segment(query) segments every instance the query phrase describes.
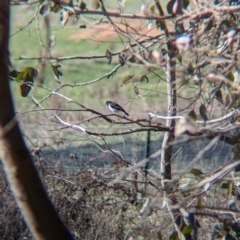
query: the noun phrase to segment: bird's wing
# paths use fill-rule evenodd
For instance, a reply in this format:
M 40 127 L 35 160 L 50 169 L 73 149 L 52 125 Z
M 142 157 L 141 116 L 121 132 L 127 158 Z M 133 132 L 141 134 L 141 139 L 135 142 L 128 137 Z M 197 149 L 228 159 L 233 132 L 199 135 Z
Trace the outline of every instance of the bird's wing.
M 116 103 L 112 104 L 112 107 L 118 110 L 124 111 L 124 110 L 121 106 Z

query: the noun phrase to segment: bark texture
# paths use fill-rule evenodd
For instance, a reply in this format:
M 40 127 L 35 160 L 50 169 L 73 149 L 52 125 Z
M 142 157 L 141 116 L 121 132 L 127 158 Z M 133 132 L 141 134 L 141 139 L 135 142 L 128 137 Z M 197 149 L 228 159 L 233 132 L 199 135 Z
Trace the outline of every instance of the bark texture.
M 8 47 L 9 31 L 10 19 L 9 0 L 2 0 L 0 6 L 0 151 L 6 174 L 15 198 L 27 224 L 35 239 L 64 240 L 72 239 L 71 235 L 61 221 L 52 204 L 48 198 L 45 192 L 37 172 L 32 161 L 31 156 L 27 148 L 23 138 L 16 118 L 9 85 L 8 74 L 9 56 Z
M 176 106 L 177 102 L 176 89 L 176 71 L 175 67 L 176 63 L 175 60 L 176 50 L 174 44 L 173 45 L 171 41 L 169 41 L 168 46 L 168 53 L 166 70 L 166 74 L 168 101 L 167 105 L 168 107 L 167 112 L 168 110 L 168 116 L 171 117 L 176 116 Z M 171 179 L 171 164 L 172 150 L 172 146 L 165 147 L 169 144 L 167 143 L 173 142 L 175 138 L 174 134 L 175 120 L 167 120 L 166 122 L 166 126 L 170 127 L 170 131 L 169 132 L 165 132 L 162 145 L 162 151 L 161 155 L 160 166 L 161 178 L 164 180 L 169 179 L 167 180 Z

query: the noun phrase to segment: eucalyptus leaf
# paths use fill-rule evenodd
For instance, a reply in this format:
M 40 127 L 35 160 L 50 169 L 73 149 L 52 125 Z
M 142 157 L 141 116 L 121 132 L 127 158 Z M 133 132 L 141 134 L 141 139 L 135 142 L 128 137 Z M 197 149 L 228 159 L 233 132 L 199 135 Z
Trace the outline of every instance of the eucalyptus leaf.
M 127 75 L 127 77 L 126 75 L 122 81 L 122 85 L 125 85 L 131 82 L 132 82 L 132 80 L 135 75 Z
M 34 79 L 32 77 L 28 76 L 24 79 L 26 80 L 20 85 L 20 90 L 22 98 L 23 97 L 27 97 L 32 88 L 34 81 Z
M 15 80 L 15 79 L 19 73 L 19 72 L 15 70 L 11 70 L 9 73 L 10 80 Z
M 134 91 L 138 96 L 139 94 L 139 90 L 135 85 L 134 87 Z
M 128 58 L 126 51 L 123 51 L 119 53 L 119 63 L 122 65 L 120 66 L 124 66 L 127 60 L 127 56 Z
M 187 70 L 188 74 L 193 75 L 195 71 L 195 69 L 192 64 L 191 62 L 190 62 L 187 67 Z
M 99 0 L 91 0 L 91 4 L 94 9 L 98 9 L 100 6 Z
M 197 120 L 197 116 L 193 108 L 188 114 L 188 116 L 192 118 L 193 120 Z
M 200 169 L 194 168 L 193 167 L 190 171 L 190 173 L 195 174 L 193 175 L 199 176 L 203 174 L 203 173 Z
M 199 111 L 200 115 L 204 121 L 207 121 L 208 119 L 208 114 L 206 108 L 204 104 L 201 104 L 199 108 Z
M 183 8 L 186 9 L 187 9 L 188 6 L 190 1 L 188 0 L 183 0 Z
M 237 143 L 233 146 L 232 151 L 234 154 L 235 158 L 240 159 L 240 143 Z
M 145 75 L 143 75 L 142 77 L 141 75 L 140 82 L 146 81 L 148 84 L 149 80 L 148 77 Z
M 106 52 L 106 57 L 108 60 L 108 64 L 111 64 L 112 60 L 112 54 L 110 50 L 108 48 Z
M 237 237 L 239 237 L 240 235 L 240 223 L 238 222 L 234 222 L 231 227 L 234 232 L 236 233 Z
M 167 5 L 167 10 L 168 14 L 172 15 L 172 12 L 173 6 L 176 0 L 170 0 Z
M 172 232 L 169 238 L 169 240 L 179 240 L 178 233 L 179 232 L 175 231 L 173 232 Z
M 65 26 L 68 21 L 69 17 L 69 15 L 68 11 L 67 11 L 64 9 L 62 9 L 60 15 L 60 21 L 62 26 Z
M 211 19 L 208 23 L 205 29 L 204 28 L 204 32 L 208 32 L 209 31 L 213 28 L 214 24 L 214 21 Z
M 161 232 L 160 229 L 157 233 L 157 239 L 159 240 L 163 240 L 163 237 Z
M 87 5 L 85 2 L 86 1 L 81 0 L 80 4 L 79 5 L 80 9 L 82 10 L 86 10 L 87 8 L 86 9 Z
M 236 240 L 235 236 L 234 238 L 230 233 L 227 233 L 224 238 L 224 240 Z
M 55 78 L 58 83 L 59 81 L 60 76 L 63 76 L 62 72 L 58 69 L 62 66 L 60 65 L 56 65 L 58 66 L 51 65 Z
M 230 218 L 225 218 L 223 221 L 223 227 L 224 231 L 226 231 L 228 233 L 231 231 L 232 221 Z
M 52 2 L 51 6 L 50 7 L 50 11 L 56 13 L 60 11 L 61 10 L 61 6 L 57 3 L 56 2 Z
M 217 93 L 216 91 L 215 97 L 219 102 L 223 104 L 222 93 L 220 89 L 218 91 L 217 89 Z
M 186 235 L 191 234 L 191 233 L 193 229 L 190 225 L 188 225 L 184 226 L 184 227 L 181 232 L 182 232 L 183 235 Z

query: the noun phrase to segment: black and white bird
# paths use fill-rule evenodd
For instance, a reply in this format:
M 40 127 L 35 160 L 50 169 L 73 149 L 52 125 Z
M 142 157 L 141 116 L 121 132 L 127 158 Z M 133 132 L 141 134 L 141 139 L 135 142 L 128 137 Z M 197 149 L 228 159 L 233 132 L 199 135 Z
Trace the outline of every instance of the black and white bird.
M 110 101 L 106 101 L 106 104 L 107 106 L 110 110 L 111 111 L 114 113 L 119 113 L 117 114 L 121 113 L 119 114 L 123 113 L 128 116 L 130 115 L 121 107 L 121 106 L 114 102 Z

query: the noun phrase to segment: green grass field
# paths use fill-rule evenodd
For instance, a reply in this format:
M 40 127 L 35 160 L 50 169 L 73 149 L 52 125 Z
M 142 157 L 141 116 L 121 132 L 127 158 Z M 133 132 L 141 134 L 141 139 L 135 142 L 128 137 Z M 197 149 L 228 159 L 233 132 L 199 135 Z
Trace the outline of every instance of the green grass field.
M 166 111 L 158 107 L 165 105 L 161 99 L 165 99 L 165 94 L 162 95 L 158 92 L 165 92 L 166 88 L 162 80 L 159 85 L 159 78 L 153 74 L 146 71 L 142 65 L 131 67 L 125 65 L 119 69 L 113 77 L 105 78 L 98 82 L 84 86 L 68 87 L 62 88 L 59 92 L 64 95 L 87 106 L 106 112 L 105 101 L 110 100 L 116 101 L 124 105 L 125 103 L 132 102 L 126 105 L 128 111 L 140 115 L 146 114 L 150 110 Z M 21 31 L 17 32 L 19 28 L 25 26 L 34 15 L 35 11 L 35 7 L 11 7 L 12 17 L 10 44 L 11 61 L 13 69 L 20 70 L 27 66 L 38 68 L 39 62 L 36 60 L 17 60 L 21 57 L 36 57 L 41 56 L 42 50 L 42 44 L 45 44 L 46 32 L 43 22 L 43 17 L 38 14 L 38 20 L 34 19 L 28 26 Z M 63 29 L 59 21 L 59 14 L 50 14 L 51 24 L 51 33 L 56 37 L 56 43 L 51 50 L 51 57 L 57 57 L 83 55 L 103 55 L 111 44 L 112 50 L 116 51 L 123 48 L 123 44 L 118 37 L 105 39 L 102 41 L 96 41 L 93 33 L 87 40 L 81 40 L 77 38 L 78 34 L 82 35 L 85 30 L 79 29 L 79 22 L 73 24 L 70 19 L 69 22 Z M 108 64 L 107 59 L 94 60 L 71 60 L 59 62 L 63 76 L 60 77 L 60 84 L 55 81 L 53 73 L 50 64 L 47 64 L 45 74 L 43 88 L 39 87 L 36 80 L 32 93 L 34 98 L 38 101 L 46 97 L 50 92 L 45 89 L 56 90 L 62 84 L 75 84 L 88 82 L 98 78 L 110 72 L 118 63 L 118 56 L 114 56 L 112 64 Z M 15 104 L 18 112 L 34 109 L 36 108 L 30 98 L 23 98 L 20 96 L 19 85 L 16 81 L 11 83 Z M 73 106 L 62 98 L 54 96 L 41 103 L 44 108 L 54 108 L 61 107 L 70 108 Z M 149 82 L 137 82 L 122 86 L 122 82 L 125 77 L 134 74 L 138 80 L 142 75 L 147 74 Z M 134 91 L 134 85 L 139 89 L 139 96 Z M 134 4 L 132 2 L 127 8 L 132 8 Z M 159 75 L 163 75 L 160 70 Z M 150 108 L 150 104 L 155 109 Z
M 115 75 L 101 80 L 92 84 L 84 85 L 80 84 L 98 79 L 111 71 L 119 63 L 117 54 L 113 59 L 112 63 L 109 65 L 107 59 L 103 58 L 95 60 L 87 59 L 81 60 L 77 59 L 73 60 L 60 61 L 61 69 L 63 76 L 60 77 L 61 84 L 55 81 L 52 69 L 48 61 L 45 71 L 43 87 L 40 87 L 36 79 L 34 88 L 30 95 L 40 102 L 43 108 L 66 108 L 70 109 L 78 107 L 77 106 L 58 96 L 52 96 L 43 101 L 51 92 L 63 85 L 65 86 L 58 91 L 65 96 L 79 102 L 88 107 L 107 113 L 105 101 L 110 100 L 120 103 L 133 117 L 147 117 L 148 111 L 154 111 L 166 114 L 167 110 L 166 105 L 167 99 L 165 79 L 165 75 L 162 70 L 155 71 L 156 75 L 147 71 L 143 65 L 138 64 L 130 67 L 127 63 L 124 67 L 119 68 Z M 106 37 L 101 39 L 102 34 L 107 34 L 108 30 L 102 30 L 94 31 L 92 26 L 86 29 L 80 29 L 79 25 L 87 22 L 93 22 L 93 16 L 84 17 L 75 23 L 71 17 L 65 27 L 62 27 L 59 21 L 60 17 L 59 13 L 50 13 L 50 19 L 51 33 L 56 37 L 56 43 L 51 49 L 51 57 L 55 58 L 59 57 L 78 56 L 104 55 L 106 51 L 110 46 L 113 51 L 118 51 L 128 44 L 123 37 L 115 36 Z M 21 57 L 38 57 L 42 55 L 43 49 L 42 45 L 46 45 L 46 31 L 43 18 L 39 13 L 36 21 L 35 17 L 30 24 L 29 22 L 35 14 L 35 7 L 17 6 L 11 8 L 12 14 L 10 46 L 11 60 L 13 68 L 19 70 L 29 66 L 38 68 L 39 64 L 38 60 L 17 60 Z M 15 82 L 11 83 L 15 104 L 18 112 L 22 112 L 37 108 L 30 98 L 24 98 L 20 96 L 19 83 Z M 183 84 L 178 92 L 182 98 L 178 98 L 178 110 L 186 108 L 190 103 L 183 98 L 193 98 L 197 96 L 199 87 L 191 83 Z M 140 6 L 138 1 L 127 1 L 125 12 L 140 13 Z M 122 82 L 126 76 L 133 75 L 136 80 L 146 74 L 150 82 L 142 82 L 136 81 L 123 86 Z M 191 58 L 185 56 L 179 72 L 185 67 Z M 177 82 L 181 85 L 183 78 L 189 78 L 189 76 L 177 76 Z M 117 5 L 111 1 L 107 1 L 107 5 L 112 9 Z M 199 98 L 195 107 L 195 111 L 198 112 L 198 107 L 203 98 Z M 190 106 L 180 114 L 189 112 L 193 106 Z M 136 87 L 140 93 L 136 95 Z M 82 39 L 85 34 L 86 36 L 84 40 Z M 26 26 L 23 30 L 18 30 Z

